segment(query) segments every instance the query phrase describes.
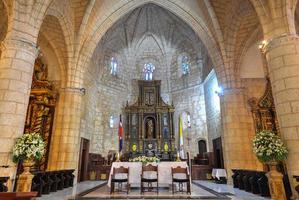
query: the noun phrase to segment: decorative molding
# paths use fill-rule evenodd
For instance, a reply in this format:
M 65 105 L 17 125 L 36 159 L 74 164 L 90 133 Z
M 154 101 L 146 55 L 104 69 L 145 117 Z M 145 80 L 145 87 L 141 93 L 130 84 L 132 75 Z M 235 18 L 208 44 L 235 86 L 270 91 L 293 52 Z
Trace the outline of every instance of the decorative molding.
M 223 96 L 225 96 L 231 94 L 244 94 L 245 88 L 226 88 L 224 89 L 223 90 Z
M 283 34 L 279 36 L 265 41 L 265 43 L 261 48 L 262 53 L 266 54 L 271 50 L 280 46 L 286 43 L 294 42 L 299 41 L 299 36 L 297 35 Z
M 19 39 L 7 39 L 3 41 L 2 40 L 0 48 L 2 52 L 9 48 L 7 47 L 12 47 L 16 49 L 25 49 L 27 51 L 31 52 L 35 57 L 36 59 L 39 54 L 40 50 L 40 49 L 36 44 L 36 43 L 30 41 Z
M 62 88 L 61 87 L 60 92 L 64 92 L 77 93 L 81 94 L 82 96 L 86 94 L 86 90 L 85 88 L 73 87 L 64 87 L 66 88 Z

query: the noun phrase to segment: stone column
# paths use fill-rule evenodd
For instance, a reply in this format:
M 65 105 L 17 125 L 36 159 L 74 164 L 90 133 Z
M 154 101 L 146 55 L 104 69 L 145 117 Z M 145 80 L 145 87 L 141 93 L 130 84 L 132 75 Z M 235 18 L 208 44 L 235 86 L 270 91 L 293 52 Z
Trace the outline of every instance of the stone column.
M 252 149 L 252 139 L 255 134 L 252 117 L 250 112 L 247 108 L 247 99 L 244 93 L 244 89 L 238 89 L 226 89 L 223 94 L 220 98 L 221 106 L 222 128 L 222 136 L 221 134 L 223 151 L 224 161 L 224 165 L 227 171 L 228 179 L 229 183 L 231 183 L 231 177 L 232 173 L 231 169 L 258 169 L 259 167 L 258 162 L 255 158 Z
M 16 170 L 15 164 L 12 163 L 12 148 L 15 142 L 15 139 L 19 137 L 23 134 L 24 126 L 31 87 L 34 64 L 38 51 L 37 47 L 33 42 L 16 39 L 9 40 L 5 40 L 1 45 L 2 51 L 0 61 L 0 134 L 0 166 L 8 166 L 7 170 L 0 167 L 0 172 L 1 176 L 10 176 L 11 180 L 9 185 L 10 191 Z
M 272 90 L 274 98 L 278 120 L 280 127 L 281 135 L 289 150 L 289 153 L 287 161 L 287 167 L 290 181 L 294 187 L 295 183 L 293 179 L 293 175 L 299 175 L 299 99 L 299 37 L 296 35 L 282 35 L 284 36 L 277 37 L 269 41 L 269 43 L 264 46 L 263 51 L 265 54 L 269 68 L 269 74 L 272 86 Z M 295 194 L 297 193 L 293 190 Z
M 80 119 L 81 111 L 82 93 L 79 88 L 65 88 L 60 91 L 58 105 L 56 111 L 56 118 L 54 122 L 54 131 L 52 134 L 51 141 L 49 158 L 48 163 L 48 170 L 73 169 L 78 169 L 78 158 L 80 146 Z

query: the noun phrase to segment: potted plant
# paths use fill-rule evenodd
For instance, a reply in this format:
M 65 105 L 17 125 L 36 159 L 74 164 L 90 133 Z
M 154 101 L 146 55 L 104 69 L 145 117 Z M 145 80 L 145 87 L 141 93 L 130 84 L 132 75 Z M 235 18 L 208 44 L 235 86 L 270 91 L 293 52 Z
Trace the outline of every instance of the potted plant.
M 135 158 L 128 160 L 131 162 L 142 162 L 143 165 L 147 165 L 145 164 L 150 163 L 156 162 L 156 163 L 160 161 L 161 160 L 157 157 L 152 157 L 142 156 L 138 156 L 140 157 L 135 157 Z
M 30 173 L 30 167 L 33 166 L 35 161 L 40 160 L 43 156 L 45 152 L 45 144 L 42 137 L 37 133 L 33 132 L 31 133 L 27 133 L 23 135 L 19 138 L 17 139 L 16 143 L 13 148 L 13 162 L 18 163 L 16 162 L 23 161 L 24 173 Z
M 278 162 L 285 160 L 287 157 L 288 151 L 286 147 L 278 135 L 270 131 L 265 130 L 256 134 L 255 138 L 253 140 L 253 150 L 258 159 L 262 162 L 269 165 L 270 170 L 267 174 L 269 185 L 270 190 L 272 199 L 286 200 L 285 190 L 283 184 L 283 179 L 282 181 L 283 175 L 277 171 L 277 166 Z
M 258 159 L 262 162 L 270 165 L 277 164 L 277 162 L 285 160 L 287 157 L 288 151 L 286 147 L 282 141 L 279 136 L 272 132 L 270 131 L 264 130 L 256 134 L 255 138 L 253 140 L 253 150 Z

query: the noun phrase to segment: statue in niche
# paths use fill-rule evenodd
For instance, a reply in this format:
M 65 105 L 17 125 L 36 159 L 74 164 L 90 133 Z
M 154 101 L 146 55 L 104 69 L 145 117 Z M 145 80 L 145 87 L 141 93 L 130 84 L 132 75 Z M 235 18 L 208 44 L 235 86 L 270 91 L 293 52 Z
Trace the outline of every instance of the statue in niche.
M 154 124 L 153 119 L 148 119 L 146 123 L 146 135 L 148 139 L 156 138 L 154 136 Z

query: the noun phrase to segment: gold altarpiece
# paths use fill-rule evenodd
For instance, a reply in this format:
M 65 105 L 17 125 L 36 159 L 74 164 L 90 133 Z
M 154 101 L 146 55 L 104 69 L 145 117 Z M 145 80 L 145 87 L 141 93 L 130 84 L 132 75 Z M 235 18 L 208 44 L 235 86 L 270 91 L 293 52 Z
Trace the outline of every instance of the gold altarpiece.
M 53 83 L 48 81 L 48 72 L 47 65 L 43 64 L 41 59 L 37 58 L 35 62 L 30 96 L 25 124 L 24 133 L 35 132 L 41 134 L 46 144 L 46 152 L 44 156 L 39 163 L 36 163 L 36 170 L 45 171 L 47 167 L 48 157 L 51 138 L 51 134 L 53 125 L 54 116 L 56 100 L 57 100 L 58 94 L 55 89 Z
M 151 156 L 159 154 L 158 155 L 166 156 L 165 159 L 170 159 L 171 154 L 174 152 L 175 148 L 174 126 L 173 121 L 174 107 L 165 103 L 161 96 L 161 81 L 159 80 L 147 81 L 139 80 L 138 83 L 139 94 L 138 99 L 133 105 L 126 105 L 125 110 L 126 117 L 125 144 L 126 152 L 135 155 L 139 154 Z
M 263 130 L 267 130 L 272 131 L 278 134 L 279 134 L 279 127 L 277 119 L 272 91 L 270 80 L 267 78 L 266 88 L 264 93 L 262 97 L 260 99 L 254 98 L 249 99 L 248 102 L 251 108 L 253 118 L 254 122 L 255 128 L 256 133 L 261 131 Z

